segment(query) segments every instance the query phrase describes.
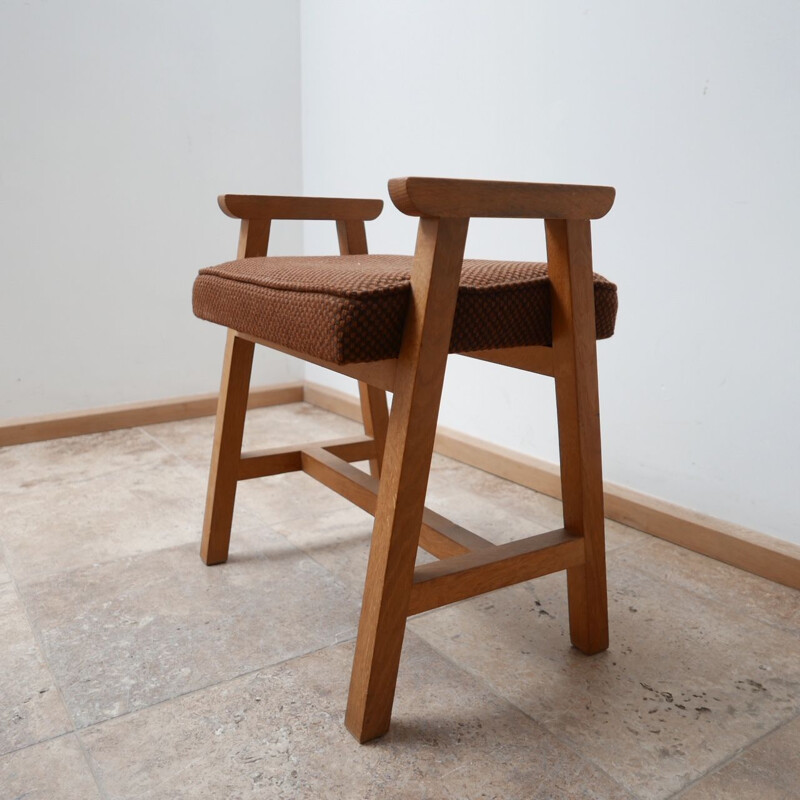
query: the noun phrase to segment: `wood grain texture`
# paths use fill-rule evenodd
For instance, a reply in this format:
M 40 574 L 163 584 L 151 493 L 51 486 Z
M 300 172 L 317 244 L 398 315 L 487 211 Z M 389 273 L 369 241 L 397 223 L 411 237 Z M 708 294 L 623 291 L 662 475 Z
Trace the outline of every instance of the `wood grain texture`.
M 467 218 L 472 217 L 492 217 L 558 219 L 597 219 L 607 214 L 614 202 L 615 191 L 612 187 L 473 180 L 463 180 L 421 177 L 392 178 L 389 182 L 389 193 L 394 204 L 403 213 L 414 216 Z
M 228 335 L 216 423 L 206 503 L 201 548 L 201 558 L 208 565 L 223 563 L 227 560 L 239 469 L 239 465 L 254 347 L 253 343 L 237 337 L 234 331 L 229 331 Z
M 278 344 L 245 333 L 237 332 L 240 337 L 254 343 L 259 344 L 328 369 L 386 391 L 393 391 L 397 366 L 397 358 L 371 362 L 347 364 L 342 365 L 326 361 Z M 356 419 L 361 420 L 361 414 Z
M 258 219 L 254 220 L 242 219 L 240 226 L 239 243 L 237 253 L 237 259 L 264 256 L 267 252 L 271 226 L 271 221 L 267 219 Z
M 217 408 L 219 393 L 213 393 L 79 411 L 10 420 L 0 423 L 0 447 L 157 424 L 214 415 Z M 248 398 L 248 409 L 299 402 L 304 399 L 304 385 L 300 382 L 251 389 Z
M 370 460 L 370 470 L 373 477 L 379 478 L 381 473 L 387 433 L 389 413 L 386 392 L 383 390 L 360 381 L 359 386 L 360 402 L 365 433 L 369 436 L 374 438 L 375 444 L 375 455 Z
M 584 564 L 567 569 L 571 637 L 574 645 L 588 655 L 608 648 L 608 622 L 598 384 L 597 377 L 594 300 L 590 230 L 587 220 L 549 220 L 545 222 L 552 306 L 553 345 L 561 470 L 562 498 L 565 528 L 583 537 L 586 552 Z
M 303 469 L 301 456 L 303 449 L 323 450 L 345 461 L 357 461 L 368 460 L 375 457 L 375 441 L 369 437 L 360 437 L 308 443 L 298 446 L 284 447 L 245 452 L 241 455 L 237 480 L 246 480 L 294 471 Z
M 371 220 L 380 215 L 384 201 L 377 199 L 333 198 L 228 194 L 218 196 L 219 207 L 228 217 L 256 220 Z
M 795 589 L 800 589 L 800 546 L 731 522 L 725 521 L 610 482 L 604 482 L 604 505 L 607 518 L 614 520 L 690 550 Z M 435 452 L 553 497 L 562 498 L 559 466 L 452 429 L 438 428 L 436 437 Z M 304 385 L 304 401 L 351 419 L 360 419 L 358 401 L 345 393 L 307 381 Z
M 244 427 L 254 351 L 254 343 L 237 335 L 236 331 L 228 329 L 227 339 L 218 404 L 201 543 L 201 558 L 209 566 L 227 561 L 238 476 Z M 270 220 L 244 220 L 241 221 L 237 258 L 264 257 L 269 247 Z
M 349 220 L 341 219 L 336 221 L 337 236 L 341 255 L 360 255 L 368 253 L 366 230 L 363 220 Z
M 411 296 L 397 369 L 397 385 L 390 416 L 384 460 L 345 721 L 349 730 L 361 743 L 379 736 L 388 730 L 404 633 L 441 393 L 461 271 L 468 220 L 421 220 L 411 276 Z
M 321 447 L 305 446 L 300 454 L 302 467 L 308 474 L 349 500 L 366 512 L 375 516 L 379 486 L 378 480 L 342 460 L 361 460 L 338 455 L 336 448 L 326 447 L 324 453 Z M 420 530 L 420 547 L 438 558 L 444 558 L 494 546 L 491 542 L 425 507 Z
M 580 538 L 564 530 L 558 530 L 532 536 L 524 539 L 416 567 L 408 614 L 412 615 L 581 564 L 584 558 L 584 546 Z
M 468 357 L 499 364 L 552 377 L 554 373 L 553 358 L 553 351 L 551 347 L 537 346 L 518 347 L 466 352 L 457 354 Z
M 608 517 L 690 550 L 783 585 L 800 590 L 800 546 L 728 521 L 718 519 L 621 486 L 606 483 L 605 506 Z

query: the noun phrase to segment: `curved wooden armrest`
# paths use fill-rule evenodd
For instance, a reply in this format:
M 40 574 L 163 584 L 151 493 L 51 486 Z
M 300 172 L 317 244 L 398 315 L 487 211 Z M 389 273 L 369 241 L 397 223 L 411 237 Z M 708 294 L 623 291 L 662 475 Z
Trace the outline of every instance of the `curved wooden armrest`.
M 267 220 L 279 219 L 288 220 L 333 220 L 338 221 L 373 220 L 382 212 L 383 200 L 373 199 L 300 197 L 286 196 L 228 195 L 218 196 L 219 207 L 227 216 L 240 219 Z
M 490 181 L 415 177 L 393 179 L 389 181 L 389 192 L 394 205 L 405 214 L 424 217 L 452 217 L 456 218 L 489 217 L 559 219 L 596 219 L 605 215 L 614 203 L 615 189 L 611 187 Z

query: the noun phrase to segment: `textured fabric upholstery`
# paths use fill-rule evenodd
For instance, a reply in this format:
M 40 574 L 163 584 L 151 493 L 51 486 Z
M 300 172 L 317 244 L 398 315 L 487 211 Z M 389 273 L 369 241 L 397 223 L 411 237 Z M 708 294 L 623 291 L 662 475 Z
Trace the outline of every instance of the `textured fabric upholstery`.
M 410 293 L 411 256 L 356 255 L 350 256 L 248 258 L 201 270 L 193 287 L 193 312 L 199 317 L 323 360 L 340 364 L 381 360 L 398 356 Z M 551 345 L 550 289 L 545 264 L 478 260 L 464 260 L 450 349 L 451 353 L 529 345 Z M 596 335 L 600 339 L 613 335 L 617 308 L 616 285 L 595 274 Z

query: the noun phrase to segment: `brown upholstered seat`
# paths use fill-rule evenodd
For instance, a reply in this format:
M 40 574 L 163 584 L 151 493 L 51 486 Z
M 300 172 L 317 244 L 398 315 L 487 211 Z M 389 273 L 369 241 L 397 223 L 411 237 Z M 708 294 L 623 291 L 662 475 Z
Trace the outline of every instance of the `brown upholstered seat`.
M 398 357 L 410 292 L 411 257 L 394 255 L 355 255 L 351 256 L 246 258 L 201 270 L 194 284 L 193 307 L 197 316 L 290 349 L 337 364 L 366 362 Z M 550 288 L 546 264 L 476 260 L 464 260 L 450 346 L 450 353 L 523 346 L 551 344 Z M 594 286 L 597 339 L 613 335 L 617 308 L 616 285 L 595 274 Z

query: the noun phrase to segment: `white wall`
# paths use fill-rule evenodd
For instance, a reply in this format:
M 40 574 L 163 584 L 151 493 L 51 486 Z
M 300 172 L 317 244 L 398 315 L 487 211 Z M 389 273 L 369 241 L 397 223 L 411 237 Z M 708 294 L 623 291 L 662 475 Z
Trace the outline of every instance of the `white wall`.
M 800 544 L 800 514 L 797 493 L 800 429 L 798 216 L 800 211 L 800 5 L 795 2 L 640 2 L 633 0 L 570 2 L 406 0 L 402 3 L 304 1 L 302 5 L 303 155 L 305 193 L 385 197 L 386 178 L 407 174 L 609 184 L 618 188 L 618 201 L 609 216 L 594 225 L 595 267 L 619 283 L 621 304 L 617 336 L 599 346 L 606 479 Z M 552 389 L 548 380 L 462 359 L 450 360 L 441 423 L 551 461 L 557 460 Z M 473 223 L 467 254 L 536 259 L 545 255 L 539 223 Z M 390 206 L 368 230 L 373 251 L 412 252 L 415 224 Z M 328 229 L 307 228 L 308 252 L 330 251 L 335 243 Z M 309 367 L 308 378 L 344 388 L 350 385 Z
M 301 186 L 299 4 L 256 0 L 59 0 L 55 2 L 2 1 L 0 10 L 0 418 L 24 416 L 217 390 L 225 331 L 192 317 L 191 284 L 198 267 L 235 257 L 238 224 L 219 213 L 215 199 L 220 192 L 298 192 Z M 302 366 L 279 354 L 259 353 L 255 382 L 277 382 L 302 377 Z M 275 226 L 273 252 L 298 251 L 301 229 Z
M 4 0 L 0 11 L 0 419 L 216 390 L 224 332 L 191 315 L 190 286 L 197 267 L 233 256 L 237 225 L 217 212 L 214 197 L 224 191 L 385 196 L 386 178 L 406 174 L 608 183 L 618 187 L 618 204 L 594 229 L 596 267 L 620 284 L 621 308 L 617 336 L 599 345 L 606 476 L 609 480 L 800 543 L 800 515 L 795 490 L 800 452 L 797 298 L 800 290 L 794 231 L 797 227 L 800 125 L 800 5 L 787 2 L 552 2 L 454 0 L 261 2 L 257 0 L 74 0 L 48 3 Z M 546 379 L 452 358 L 443 406 L 443 424 L 549 460 L 557 459 L 552 388 Z M 537 223 L 474 222 L 468 255 L 543 258 L 543 240 Z M 370 230 L 373 250 L 411 252 L 415 222 L 389 207 Z M 262 351 L 254 380 L 263 384 L 302 377 L 301 364 Z M 336 250 L 333 226 L 319 222 L 304 231 L 309 253 Z M 302 231 L 288 224 L 274 227 L 272 252 L 298 252 Z M 353 388 L 310 367 L 309 379 Z

